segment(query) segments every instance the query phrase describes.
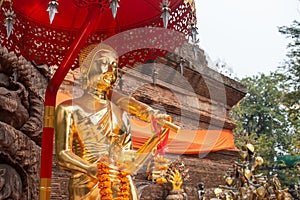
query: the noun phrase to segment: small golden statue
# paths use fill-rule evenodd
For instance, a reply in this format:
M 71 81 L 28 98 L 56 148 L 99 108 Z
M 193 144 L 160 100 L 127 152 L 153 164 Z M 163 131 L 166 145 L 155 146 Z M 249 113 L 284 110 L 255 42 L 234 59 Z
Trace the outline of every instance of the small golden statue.
M 262 157 L 256 155 L 255 148 L 249 141 L 242 146 L 242 150 L 239 152 L 241 160 L 240 162 L 235 162 L 232 168 L 228 170 L 224 177 L 226 185 L 221 185 L 214 190 L 217 199 L 226 200 L 234 200 L 243 199 L 247 200 L 266 199 L 288 200 L 292 199 L 291 195 L 285 190 L 281 190 L 281 185 L 276 175 L 270 178 L 262 174 L 255 174 L 255 173 L 263 163 L 264 161 Z
M 137 200 L 137 194 L 130 175 L 140 169 L 149 156 L 163 137 L 159 137 L 155 134 L 137 151 L 132 151 L 130 124 L 127 112 L 142 120 L 149 122 L 156 121 L 166 127 L 177 129 L 178 127 L 170 123 L 171 119 L 169 115 L 159 114 L 149 106 L 134 99 L 112 91 L 112 86 L 117 81 L 118 57 L 115 51 L 110 47 L 106 45 L 100 44 L 90 53 L 81 67 L 81 72 L 84 79 L 84 93 L 82 97 L 66 101 L 57 106 L 55 122 L 55 131 L 56 153 L 59 166 L 72 173 L 69 183 L 69 199 L 76 200 L 124 199 Z

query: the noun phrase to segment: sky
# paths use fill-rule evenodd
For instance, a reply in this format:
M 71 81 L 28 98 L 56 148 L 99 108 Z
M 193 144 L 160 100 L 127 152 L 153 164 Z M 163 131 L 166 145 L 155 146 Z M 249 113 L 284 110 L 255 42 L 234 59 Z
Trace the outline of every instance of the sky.
M 275 71 L 281 64 L 286 57 L 287 50 L 286 50 L 289 40 L 283 35 L 278 32 L 278 27 L 292 24 L 293 20 L 299 20 L 300 14 L 300 0 L 195 0 L 196 4 L 197 19 L 199 45 L 208 55 L 212 61 L 220 61 L 226 63 L 227 66 L 233 70 L 233 75 L 239 78 L 243 78 L 249 76 L 257 75 L 261 73 L 269 74 L 270 71 Z

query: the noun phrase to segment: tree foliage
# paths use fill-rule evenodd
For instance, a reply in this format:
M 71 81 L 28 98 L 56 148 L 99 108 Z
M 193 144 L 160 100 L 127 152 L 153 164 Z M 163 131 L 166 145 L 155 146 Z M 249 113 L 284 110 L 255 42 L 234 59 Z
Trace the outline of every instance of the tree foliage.
M 237 134 L 246 134 L 257 141 L 264 143 L 265 147 L 273 147 L 270 149 L 276 149 L 283 152 L 288 148 L 290 142 L 288 135 L 289 132 L 288 127 L 288 122 L 286 119 L 286 111 L 285 106 L 282 105 L 283 93 L 278 86 L 280 85 L 280 81 L 278 79 L 279 74 L 273 73 L 269 76 L 262 74 L 257 76 L 245 78 L 240 81 L 247 86 L 248 90 L 247 96 L 233 110 L 234 117 L 239 125 L 235 132 Z M 275 152 L 271 153 L 269 148 L 267 156 L 272 160 L 274 160 Z M 238 139 L 242 135 L 236 135 Z M 265 140 L 261 139 L 265 137 Z
M 286 59 L 283 66 L 279 67 L 277 71 L 267 75 L 262 74 L 255 76 L 242 79 L 241 82 L 248 87 L 248 94 L 233 110 L 232 114 L 234 119 L 236 119 L 237 127 L 234 132 L 236 140 L 237 147 L 246 139 L 253 140 L 257 150 L 265 160 L 264 168 L 272 170 L 276 169 L 283 184 L 287 184 L 296 181 L 296 177 L 299 172 L 299 168 L 295 167 L 289 168 L 283 164 L 279 164 L 275 161 L 279 156 L 286 155 L 300 155 L 300 75 L 300 22 L 294 21 L 292 25 L 280 27 L 279 31 L 291 40 L 287 47 L 288 51 Z
M 284 103 L 285 95 L 286 94 L 284 81 L 282 83 L 283 75 L 276 73 L 272 73 L 268 76 L 262 74 L 252 77 L 245 78 L 240 81 L 248 87 L 248 94 L 233 110 L 232 115 L 237 124 L 237 128 L 234 130 L 236 145 L 239 148 L 242 143 L 246 140 L 251 140 L 255 147 L 257 152 L 263 157 L 265 161 L 262 169 L 268 169 L 264 172 L 274 172 L 278 173 L 281 180 L 285 184 L 289 183 L 292 177 L 295 182 L 297 179 L 295 169 L 282 169 L 278 171 L 278 167 L 282 168 L 282 166 L 278 166 L 276 160 L 280 155 L 291 154 L 291 143 L 296 137 L 294 130 L 288 116 L 288 110 Z
M 291 40 L 288 45 L 288 50 L 287 59 L 284 66 L 282 66 L 283 72 L 283 81 L 285 81 L 286 88 L 284 89 L 287 91 L 285 95 L 284 102 L 288 110 L 288 116 L 294 130 L 296 136 L 293 140 L 293 149 L 290 149 L 291 153 L 300 155 L 300 21 L 294 21 L 292 25 L 288 26 L 279 27 L 279 31 Z

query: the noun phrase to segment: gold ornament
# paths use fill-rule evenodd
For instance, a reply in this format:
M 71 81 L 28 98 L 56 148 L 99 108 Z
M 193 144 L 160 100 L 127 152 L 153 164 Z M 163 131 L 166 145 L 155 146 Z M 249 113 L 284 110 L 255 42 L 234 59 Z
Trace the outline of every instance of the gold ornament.
M 246 168 L 244 174 L 247 179 L 249 180 L 251 178 L 252 174 L 251 170 L 247 169 Z
M 220 194 L 224 191 L 223 190 L 219 188 L 215 188 L 214 191 L 214 192 L 217 198 L 218 196 L 219 198 Z
M 266 191 L 265 187 L 261 186 L 260 187 L 256 189 L 256 191 L 257 195 L 258 195 L 262 198 L 266 195 Z
M 251 143 L 249 143 L 246 145 L 249 150 L 253 153 L 255 148 L 254 147 Z
M 183 182 L 182 177 L 182 176 L 178 170 L 176 169 L 173 171 L 171 171 L 171 177 L 169 181 L 170 182 L 172 183 L 173 189 L 175 191 L 179 191 L 181 190 L 181 186 Z
M 190 6 L 192 10 L 193 13 L 197 12 L 196 11 L 195 4 L 194 0 L 184 0 L 185 5 L 186 4 L 190 4 Z
M 255 164 L 259 166 L 263 164 L 264 161 L 262 157 L 258 156 L 255 158 Z
M 244 161 L 248 155 L 247 151 L 239 151 L 239 154 Z
M 230 177 L 226 177 L 226 179 L 225 180 L 228 185 L 231 186 L 233 182 L 233 179 Z

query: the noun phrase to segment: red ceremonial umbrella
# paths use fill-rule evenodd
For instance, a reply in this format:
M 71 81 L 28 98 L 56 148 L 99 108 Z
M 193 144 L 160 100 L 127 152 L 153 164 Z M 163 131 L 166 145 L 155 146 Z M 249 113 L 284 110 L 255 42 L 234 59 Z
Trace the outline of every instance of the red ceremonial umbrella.
M 161 16 L 163 12 L 168 11 L 167 16 L 168 20 L 168 29 L 181 32 L 187 36 L 189 33 L 188 26 L 190 21 L 195 17 L 193 0 L 171 0 L 169 4 L 167 0 L 162 0 L 165 6 L 162 10 L 161 0 L 58 0 L 54 1 L 44 0 L 13 0 L 11 7 L 16 16 L 0 13 L 0 20 L 7 23 L 8 19 L 13 21 L 13 31 L 8 38 L 6 32 L 8 25 L 0 27 L 1 31 L 0 33 L 1 45 L 38 64 L 59 65 L 58 69 L 51 80 L 46 90 L 45 103 L 44 126 L 43 130 L 42 143 L 41 168 L 40 173 L 41 184 L 40 191 L 40 199 L 50 199 L 52 164 L 53 138 L 54 132 L 54 113 L 56 101 L 56 95 L 59 88 L 70 68 L 78 65 L 77 56 L 82 48 L 90 44 L 98 43 L 112 36 L 125 31 L 126 35 L 127 39 L 132 37 L 132 32 L 126 32 L 126 31 L 145 26 L 158 27 L 163 27 L 166 22 L 163 22 Z M 134 59 L 124 59 L 123 64 L 138 62 L 144 62 L 145 58 L 152 57 L 153 52 L 146 50 L 144 54 L 132 53 Z M 57 12 L 51 25 L 49 21 L 49 14 L 47 11 L 49 1 L 54 4 L 58 3 Z M 124 48 L 128 43 L 124 43 L 125 37 L 114 40 L 108 40 L 108 43 L 113 44 L 113 47 L 123 49 L 123 52 L 127 52 Z M 120 3 L 114 20 L 110 6 L 111 2 Z M 165 40 L 165 37 L 160 37 L 155 34 L 151 41 L 160 40 Z M 9 2 L 2 5 L 9 11 Z M 152 34 L 152 30 L 142 34 L 147 35 Z M 163 55 L 161 51 L 154 56 Z M 143 38 L 140 38 L 136 40 L 141 43 Z M 161 32 L 159 28 L 156 32 L 161 35 Z M 134 34 L 141 33 L 137 30 Z M 134 44 L 140 48 L 139 44 Z
M 109 7 L 109 0 L 57 0 L 58 3 L 57 12 L 51 25 L 47 9 L 49 0 L 33 0 L 27 1 L 17 0 L 13 0 L 12 8 L 16 15 L 13 31 L 8 39 L 7 36 L 5 26 L 1 26 L 0 38 L 2 45 L 24 57 L 28 60 L 31 60 L 38 64 L 56 65 L 60 65 L 71 45 L 78 34 L 83 31 L 81 29 L 90 12 L 90 20 L 95 20 L 93 27 L 93 34 L 89 34 L 85 45 L 94 43 L 98 43 L 118 33 L 135 28 L 146 26 L 157 27 L 163 27 L 163 20 L 161 19 L 162 11 L 160 4 L 162 0 L 120 0 L 116 18 L 113 18 L 111 9 Z M 168 26 L 168 30 L 175 30 L 187 35 L 189 34 L 188 25 L 191 20 L 195 15 L 190 5 L 193 3 L 185 3 L 182 1 L 193 2 L 193 0 L 171 0 L 169 5 L 170 11 L 170 18 Z M 4 13 L 0 11 L 0 19 L 3 23 L 5 19 Z M 78 67 L 77 59 L 72 66 Z M 4 3 L 3 6 L 9 8 L 9 3 Z M 91 11 L 91 6 L 96 6 L 97 8 Z M 96 20 L 96 14 L 100 15 Z

